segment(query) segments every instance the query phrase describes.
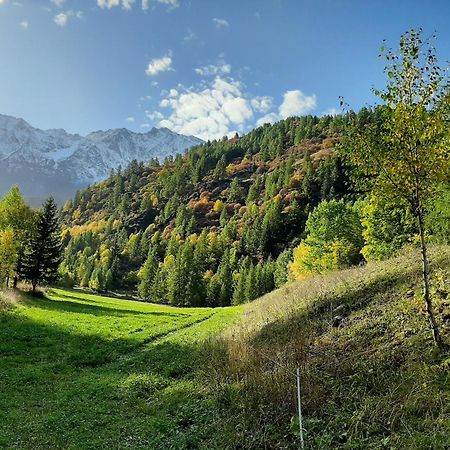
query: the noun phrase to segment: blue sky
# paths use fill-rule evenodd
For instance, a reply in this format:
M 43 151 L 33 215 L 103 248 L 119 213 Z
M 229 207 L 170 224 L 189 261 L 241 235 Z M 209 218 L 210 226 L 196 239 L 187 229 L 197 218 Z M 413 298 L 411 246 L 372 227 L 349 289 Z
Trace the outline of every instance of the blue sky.
M 153 126 L 167 126 L 175 131 L 205 138 L 216 138 L 236 131 L 243 133 L 266 121 L 274 121 L 290 115 L 311 113 L 319 115 L 338 110 L 340 94 L 354 109 L 374 102 L 370 87 L 383 85 L 382 63 L 376 58 L 383 39 L 395 47 L 400 34 L 410 27 L 423 27 L 426 34 L 438 33 L 437 47 L 442 60 L 450 59 L 450 0 L 378 0 L 49 0 L 0 0 L 0 113 L 22 117 L 39 128 L 64 128 L 68 131 L 83 134 L 96 130 L 123 127 L 144 133 Z

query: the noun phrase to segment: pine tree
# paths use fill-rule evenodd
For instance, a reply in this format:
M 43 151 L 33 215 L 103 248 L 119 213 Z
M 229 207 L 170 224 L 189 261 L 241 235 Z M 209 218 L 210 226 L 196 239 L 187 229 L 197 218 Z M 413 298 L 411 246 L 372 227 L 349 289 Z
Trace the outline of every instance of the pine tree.
M 233 293 L 232 302 L 233 305 L 237 305 L 242 303 L 245 302 L 245 283 L 247 274 L 245 269 L 241 269 L 241 270 L 237 275 L 237 283 L 235 289 Z
M 242 194 L 238 179 L 235 176 L 230 184 L 228 198 L 228 202 L 237 202 L 241 200 Z
M 28 280 L 32 285 L 33 293 L 35 293 L 37 285 L 43 283 L 48 284 L 56 281 L 58 277 L 58 268 L 62 257 L 60 232 L 59 223 L 57 215 L 57 207 L 52 197 L 50 197 L 45 202 L 39 214 L 36 230 L 31 236 L 25 248 L 24 255 L 21 262 L 21 278 Z

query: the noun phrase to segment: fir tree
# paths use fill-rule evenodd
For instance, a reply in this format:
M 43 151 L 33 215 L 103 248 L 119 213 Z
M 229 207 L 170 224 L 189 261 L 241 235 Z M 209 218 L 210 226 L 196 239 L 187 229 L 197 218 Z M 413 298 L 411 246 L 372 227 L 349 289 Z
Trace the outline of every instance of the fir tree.
M 61 247 L 61 241 L 59 223 L 57 215 L 57 206 L 51 196 L 44 204 L 39 214 L 36 230 L 31 236 L 27 243 L 21 263 L 21 278 L 28 280 L 32 285 L 33 293 L 35 293 L 37 285 L 43 283 L 48 284 L 56 281 L 58 277 L 58 268 L 62 258 Z

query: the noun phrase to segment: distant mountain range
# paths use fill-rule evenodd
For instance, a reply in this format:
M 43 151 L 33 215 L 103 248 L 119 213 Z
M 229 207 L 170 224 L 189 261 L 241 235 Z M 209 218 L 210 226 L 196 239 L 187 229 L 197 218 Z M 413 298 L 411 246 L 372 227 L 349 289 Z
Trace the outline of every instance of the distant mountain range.
M 157 157 L 161 162 L 167 156 L 185 152 L 188 148 L 200 144 L 202 140 L 193 136 L 186 136 L 175 133 L 166 128 L 153 128 L 145 133 L 136 133 L 124 128 L 93 132 L 85 136 L 67 133 L 64 129 L 41 130 L 33 127 L 22 119 L 0 114 L 0 195 L 4 194 L 12 184 L 18 184 L 24 194 L 32 204 L 38 204 L 49 195 L 53 195 L 59 203 L 69 198 L 79 189 L 108 177 L 112 169 L 116 169 L 120 166 L 125 167 L 133 160 L 145 162 Z

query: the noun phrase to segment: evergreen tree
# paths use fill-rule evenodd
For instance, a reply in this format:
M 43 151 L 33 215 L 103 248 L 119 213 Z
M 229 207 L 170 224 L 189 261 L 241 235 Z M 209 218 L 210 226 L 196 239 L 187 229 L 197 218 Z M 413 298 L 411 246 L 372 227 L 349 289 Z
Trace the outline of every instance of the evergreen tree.
M 245 300 L 245 288 L 246 278 L 247 274 L 245 269 L 241 269 L 239 273 L 237 275 L 237 283 L 233 293 L 232 302 L 233 305 L 237 305 L 243 303 Z
M 58 277 L 58 268 L 61 261 L 62 254 L 61 249 L 61 241 L 59 223 L 57 215 L 57 206 L 51 196 L 43 205 L 42 209 L 39 214 L 36 230 L 31 236 L 25 248 L 24 254 L 21 264 L 21 278 L 28 280 L 32 285 L 34 293 L 38 284 L 44 283 L 48 284 L 56 281 Z
M 226 175 L 226 159 L 225 155 L 222 155 L 222 156 L 217 163 L 213 174 L 214 179 L 217 181 L 224 178 Z
M 155 247 L 151 247 L 149 251 L 147 259 L 142 267 L 139 275 L 140 277 L 140 283 L 138 289 L 139 296 L 148 301 L 151 297 L 152 288 L 158 269 L 159 264 L 157 258 L 157 252 Z
M 228 198 L 228 202 L 238 202 L 241 200 L 242 192 L 238 180 L 235 176 L 230 184 Z

